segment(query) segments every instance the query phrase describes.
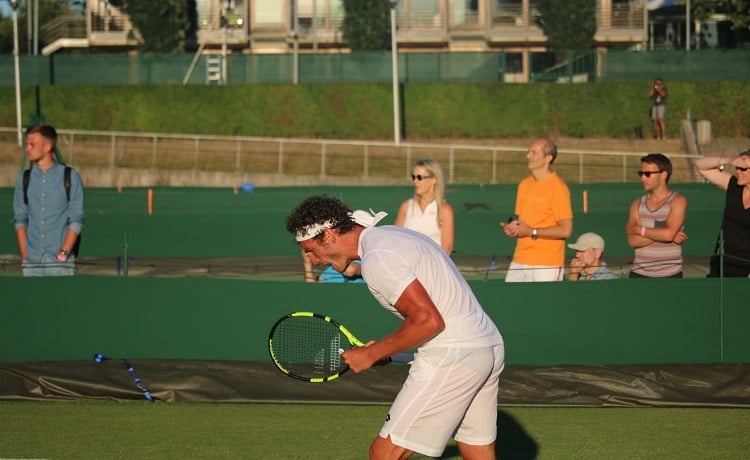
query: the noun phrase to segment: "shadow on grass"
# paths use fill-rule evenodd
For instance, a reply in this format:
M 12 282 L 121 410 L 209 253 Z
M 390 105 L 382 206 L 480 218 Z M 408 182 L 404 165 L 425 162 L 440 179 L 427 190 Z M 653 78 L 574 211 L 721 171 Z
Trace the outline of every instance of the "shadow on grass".
M 497 418 L 497 422 L 498 436 L 495 447 L 496 457 L 502 460 L 506 459 L 519 460 L 531 460 L 537 458 L 539 449 L 537 443 L 511 415 L 502 411 L 498 411 Z M 460 458 L 460 454 L 458 448 L 455 444 L 451 444 L 446 449 L 440 458 Z

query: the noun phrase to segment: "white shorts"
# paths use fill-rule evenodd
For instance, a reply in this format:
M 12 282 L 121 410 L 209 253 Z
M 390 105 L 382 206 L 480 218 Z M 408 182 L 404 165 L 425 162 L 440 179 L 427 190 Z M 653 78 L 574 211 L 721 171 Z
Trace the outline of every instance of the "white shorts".
M 416 354 L 408 376 L 394 402 L 379 435 L 385 439 L 389 436 L 393 444 L 428 456 L 437 457 L 441 455 L 451 437 L 458 441 L 471 445 L 487 445 L 495 441 L 497 433 L 497 421 L 499 377 L 504 367 L 504 344 L 492 347 L 474 348 L 433 348 L 421 350 Z
M 508 269 L 505 279 L 506 282 L 538 282 L 561 281 L 564 279 L 564 267 L 527 265 L 511 262 Z
M 660 120 L 664 119 L 666 110 L 666 106 L 662 104 L 663 105 L 656 105 L 652 106 L 651 113 L 652 120 Z

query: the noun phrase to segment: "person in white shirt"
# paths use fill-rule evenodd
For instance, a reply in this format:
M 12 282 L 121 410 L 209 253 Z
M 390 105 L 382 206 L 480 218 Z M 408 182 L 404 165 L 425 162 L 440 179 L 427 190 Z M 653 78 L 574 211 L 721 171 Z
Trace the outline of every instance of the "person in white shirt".
M 411 176 L 414 187 L 414 196 L 401 204 L 395 221 L 395 225 L 417 231 L 428 236 L 443 248 L 449 256 L 454 251 L 454 235 L 455 231 L 453 207 L 445 199 L 445 184 L 443 172 L 438 162 L 432 159 L 422 159 L 415 162 Z
M 504 342 L 499 330 L 480 304 L 468 284 L 446 252 L 423 234 L 395 226 L 374 227 L 387 213 L 374 214 L 363 211 L 352 211 L 338 199 L 325 196 L 311 196 L 297 206 L 287 218 L 286 227 L 314 265 L 329 265 L 343 274 L 354 261 L 361 260 L 361 273 L 371 293 L 382 306 L 403 320 L 395 331 L 383 338 L 370 341 L 364 346 L 343 352 L 341 356 L 355 373 L 362 372 L 387 357 L 417 348 L 409 374 L 387 415 L 385 424 L 370 446 L 370 458 L 407 458 L 414 452 L 433 457 L 441 456 L 450 437 L 454 439 L 463 458 L 495 459 L 495 448 L 499 378 L 504 366 Z

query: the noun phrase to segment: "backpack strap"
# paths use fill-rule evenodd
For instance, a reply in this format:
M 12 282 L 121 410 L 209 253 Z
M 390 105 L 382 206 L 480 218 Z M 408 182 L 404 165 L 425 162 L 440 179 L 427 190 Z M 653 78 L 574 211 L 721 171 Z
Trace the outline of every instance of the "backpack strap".
M 70 166 L 66 166 L 65 168 L 64 175 L 64 185 L 66 192 L 67 200 L 70 201 L 71 187 L 71 172 L 72 168 Z
M 66 192 L 67 200 L 70 201 L 71 187 L 71 172 L 72 168 L 70 166 L 66 166 L 64 172 L 64 185 Z M 30 178 L 31 168 L 24 170 L 23 182 L 24 204 L 28 205 L 28 189 Z
M 28 188 L 30 179 L 31 169 L 31 168 L 24 170 L 23 182 L 24 204 L 28 206 Z

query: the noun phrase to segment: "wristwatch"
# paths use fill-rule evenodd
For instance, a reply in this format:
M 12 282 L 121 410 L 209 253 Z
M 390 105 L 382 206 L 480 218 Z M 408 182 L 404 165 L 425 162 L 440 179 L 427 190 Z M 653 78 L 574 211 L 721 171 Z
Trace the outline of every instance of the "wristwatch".
M 67 257 L 70 255 L 70 251 L 64 250 L 65 249 L 60 249 L 59 253 L 62 254 Z
M 531 236 L 532 240 L 536 240 L 538 237 L 538 232 L 536 228 L 533 228 L 531 232 Z

